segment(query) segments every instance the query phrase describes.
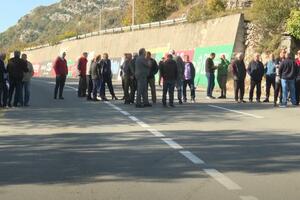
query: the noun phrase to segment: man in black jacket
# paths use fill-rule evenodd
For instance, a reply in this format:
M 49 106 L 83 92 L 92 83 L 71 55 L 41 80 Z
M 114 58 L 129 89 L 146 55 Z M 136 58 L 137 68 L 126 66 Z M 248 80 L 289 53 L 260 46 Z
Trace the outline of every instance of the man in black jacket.
M 135 96 L 137 89 L 137 81 L 135 76 L 136 60 L 138 56 L 138 53 L 133 53 L 133 58 L 130 63 L 130 72 L 132 75 L 130 78 L 130 83 L 132 87 L 132 90 L 130 92 L 130 103 L 132 103 L 132 105 L 135 101 Z
M 0 56 L 0 107 L 4 107 L 4 109 L 7 105 L 7 103 L 8 89 L 6 83 L 6 76 L 7 72 L 4 61 L 5 61 L 6 57 L 6 55 L 5 53 L 1 53 Z
M 174 90 L 175 84 L 177 80 L 178 76 L 178 71 L 177 64 L 173 59 L 172 55 L 170 53 L 167 57 L 167 60 L 161 65 L 160 72 L 161 76 L 163 79 L 163 99 L 162 97 L 163 106 L 165 107 L 167 106 L 166 101 L 166 96 L 168 92 L 169 94 L 169 105 L 170 107 L 174 107 Z
M 130 54 L 125 54 L 125 59 L 121 67 L 121 75 L 123 83 L 124 91 L 124 96 L 125 104 L 129 104 L 131 103 L 130 92 L 134 91 L 133 90 L 132 80 L 133 74 L 130 69 L 130 67 L 132 59 L 132 55 Z
M 244 98 L 245 86 L 246 69 L 244 61 L 244 56 L 242 53 L 238 53 L 240 54 L 237 54 L 236 59 L 232 64 L 232 70 L 234 82 L 234 89 L 235 97 L 235 101 L 239 103 L 246 103 L 243 98 Z
M 10 82 L 8 106 L 10 107 L 12 106 L 11 103 L 13 95 L 14 94 L 14 101 L 13 106 L 17 107 L 19 105 L 17 104 L 21 102 L 21 91 L 23 76 L 25 72 L 28 72 L 27 64 L 24 60 L 20 58 L 20 51 L 15 51 L 14 54 L 14 58 L 11 58 L 8 63 L 7 68 L 7 69 L 9 76 L 9 82 Z
M 287 106 L 288 92 L 290 92 L 291 100 L 292 104 L 295 105 L 297 104 L 296 99 L 295 82 L 297 74 L 297 68 L 296 64 L 294 60 L 292 60 L 292 57 L 290 53 L 286 53 L 286 58 L 280 65 L 279 70 L 279 74 L 281 79 L 282 91 L 283 95 L 282 100 L 282 105 L 281 103 L 280 107 L 285 107 Z
M 195 87 L 194 83 L 195 73 L 195 68 L 192 62 L 190 62 L 189 54 L 184 56 L 185 60 L 184 74 L 183 91 L 183 99 L 185 103 L 187 100 L 187 96 L 186 91 L 187 85 L 189 86 L 191 93 L 191 100 L 194 104 L 195 102 Z
M 112 100 L 118 100 L 114 92 L 114 89 L 112 83 L 112 76 L 111 65 L 111 61 L 112 60 L 108 59 L 108 54 L 106 53 L 103 54 L 103 59 L 100 64 L 101 68 L 101 78 L 102 82 L 100 92 L 101 99 L 104 101 L 108 101 L 105 94 L 105 85 L 107 84 L 108 87 L 111 95 L 112 96 Z
M 250 62 L 248 67 L 247 70 L 247 71 L 251 78 L 251 83 L 249 97 L 249 101 L 252 102 L 253 102 L 253 95 L 255 87 L 256 87 L 256 100 L 259 104 L 260 100 L 261 94 L 261 85 L 262 79 L 264 75 L 264 66 L 262 62 L 260 60 L 260 56 L 259 54 L 255 54 L 253 61 Z
M 155 104 L 157 100 L 156 94 L 155 79 L 155 75 L 157 74 L 158 70 L 158 65 L 156 61 L 151 57 L 151 52 L 148 51 L 146 54 L 146 59 L 150 61 L 150 70 L 149 74 L 147 78 L 148 80 L 148 84 L 150 87 L 152 99 L 152 103 L 154 103 Z
M 211 53 L 209 57 L 206 59 L 205 68 L 207 80 L 208 81 L 207 88 L 207 99 L 215 99 L 215 97 L 213 97 L 213 92 L 215 85 L 215 71 L 217 68 L 214 64 L 214 60 L 216 55 L 215 53 Z

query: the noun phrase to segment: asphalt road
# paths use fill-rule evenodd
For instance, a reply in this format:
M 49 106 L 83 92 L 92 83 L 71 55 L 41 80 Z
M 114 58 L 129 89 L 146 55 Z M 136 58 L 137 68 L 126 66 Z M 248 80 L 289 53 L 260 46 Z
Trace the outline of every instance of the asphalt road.
M 203 93 L 197 93 L 197 104 L 188 103 L 181 106 L 176 103 L 176 108 L 165 108 L 159 103 L 152 108 L 138 109 L 131 105 L 124 105 L 122 101 L 98 102 L 89 102 L 76 97 L 76 82 L 69 82 L 65 91 L 65 100 L 53 100 L 53 79 L 34 79 L 32 83 L 32 95 L 31 106 L 27 108 L 15 108 L 0 112 L 0 200 L 7 200 L 128 200 L 274 200 L 300 200 L 300 127 L 299 108 L 273 108 L 272 104 L 235 104 L 232 99 L 225 100 L 205 100 Z M 123 94 L 117 85 L 117 93 L 120 98 Z

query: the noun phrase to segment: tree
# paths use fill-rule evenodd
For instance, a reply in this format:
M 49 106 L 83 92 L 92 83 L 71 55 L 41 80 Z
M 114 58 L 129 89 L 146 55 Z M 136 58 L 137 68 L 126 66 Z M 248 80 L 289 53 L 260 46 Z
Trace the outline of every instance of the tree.
M 300 10 L 293 10 L 290 15 L 289 19 L 287 21 L 287 31 L 293 36 L 298 39 L 300 39 Z

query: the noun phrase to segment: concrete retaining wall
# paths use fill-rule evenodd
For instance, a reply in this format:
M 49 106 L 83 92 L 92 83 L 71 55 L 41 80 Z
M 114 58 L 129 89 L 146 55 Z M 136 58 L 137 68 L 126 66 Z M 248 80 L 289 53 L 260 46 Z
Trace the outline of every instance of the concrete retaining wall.
M 36 76 L 53 76 L 52 63 L 55 58 L 63 51 L 67 51 L 67 59 L 69 64 L 70 72 L 69 76 L 72 77 L 76 76 L 76 62 L 82 52 L 86 51 L 90 53 L 90 59 L 99 53 L 107 52 L 112 60 L 113 66 L 112 66 L 114 74 L 117 76 L 124 52 L 137 52 L 139 48 L 143 47 L 152 52 L 157 61 L 170 50 L 175 49 L 179 55 L 189 54 L 195 64 L 197 72 L 196 83 L 199 85 L 205 85 L 204 70 L 204 63 L 209 53 L 214 52 L 218 54 L 225 53 L 227 57 L 231 57 L 233 52 L 237 51 L 239 52 L 244 51 L 244 20 L 242 15 L 239 14 L 211 20 L 206 22 L 190 23 L 185 23 L 180 25 L 149 29 L 106 35 L 95 36 L 77 40 L 64 42 L 58 45 L 29 51 L 26 52 L 30 60 L 35 65 Z

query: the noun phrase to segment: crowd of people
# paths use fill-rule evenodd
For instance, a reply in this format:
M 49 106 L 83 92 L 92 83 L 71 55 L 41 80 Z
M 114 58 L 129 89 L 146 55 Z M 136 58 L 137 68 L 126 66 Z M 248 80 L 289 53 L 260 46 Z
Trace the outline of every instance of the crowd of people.
M 292 55 L 283 49 L 277 59 L 273 53 L 268 55 L 268 61 L 264 64 L 261 60 L 261 54 L 255 54 L 252 60 L 246 68 L 243 54 L 237 54 L 234 59 L 230 62 L 224 54 L 220 55 L 220 63 L 216 65 L 214 61 L 216 57 L 216 53 L 211 53 L 205 63 L 205 69 L 207 80 L 207 88 L 206 93 L 207 99 L 216 99 L 213 95 L 216 79 L 220 88 L 221 94 L 218 99 L 227 99 L 227 87 L 228 77 L 231 71 L 234 84 L 234 98 L 237 103 L 247 103 L 244 99 L 246 75 L 249 74 L 250 80 L 249 102 L 253 103 L 254 93 L 256 89 L 256 102 L 261 102 L 262 86 L 262 81 L 265 76 L 266 83 L 266 97 L 262 102 L 270 102 L 271 87 L 273 88 L 274 100 L 274 106 L 286 107 L 289 100 L 293 106 L 299 105 L 300 98 L 300 50 L 298 51 L 295 60 Z M 132 54 L 128 53 L 124 54 L 124 61 L 120 67 L 120 75 L 122 79 L 123 99 L 125 104 L 135 104 L 136 108 L 150 107 L 157 103 L 156 86 L 156 77 L 158 76 L 158 85 L 163 87 L 162 103 L 164 107 L 174 107 L 174 95 L 176 87 L 178 104 L 182 104 L 188 101 L 187 92 L 187 86 L 190 90 L 190 101 L 194 103 L 196 98 L 195 85 L 194 81 L 196 73 L 194 65 L 191 61 L 189 55 L 179 56 L 172 50 L 157 63 L 150 53 L 143 48 L 137 53 Z M 28 61 L 26 53 L 21 55 L 20 51 L 15 51 L 13 59 L 12 57 L 5 66 L 6 54 L 0 54 L 0 107 L 8 107 L 29 106 L 30 94 L 30 82 L 34 72 L 32 64 Z M 88 53 L 84 52 L 79 59 L 77 66 L 79 78 L 78 91 L 78 97 L 86 97 L 88 101 L 109 101 L 105 92 L 107 86 L 111 95 L 112 100 L 118 100 L 115 94 L 112 78 L 111 60 L 109 58 L 108 54 L 98 55 L 88 65 Z M 68 69 L 65 51 L 55 61 L 53 65 L 56 76 L 56 82 L 54 92 L 54 99 L 64 99 L 63 95 L 63 91 L 68 73 Z M 150 87 L 151 104 L 148 97 L 148 91 Z M 215 77 L 215 71 L 217 71 L 217 77 Z
M 23 54 L 19 51 L 15 51 L 13 58 L 9 59 L 7 65 L 5 65 L 6 56 L 5 52 L 0 54 L 0 108 L 24 106 L 26 107 L 29 106 L 30 96 L 30 86 L 31 78 L 33 77 L 34 73 L 33 65 L 27 60 L 27 55 Z

